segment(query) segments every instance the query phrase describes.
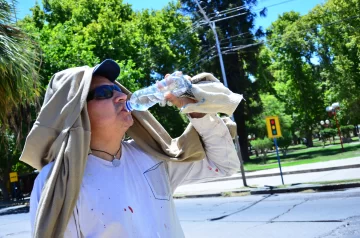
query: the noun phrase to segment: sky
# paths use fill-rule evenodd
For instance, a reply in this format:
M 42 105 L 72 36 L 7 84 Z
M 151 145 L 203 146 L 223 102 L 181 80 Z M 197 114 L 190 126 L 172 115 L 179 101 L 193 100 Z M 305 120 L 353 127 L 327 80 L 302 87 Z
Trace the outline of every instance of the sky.
M 258 17 L 256 20 L 256 27 L 262 26 L 265 30 L 271 23 L 271 22 L 275 21 L 279 15 L 285 12 L 293 10 L 299 12 L 303 15 L 310 11 L 315 5 L 326 2 L 323 0 L 274 0 L 258 0 L 258 6 L 254 7 L 254 9 L 261 9 L 264 7 L 268 7 L 267 18 L 262 18 Z M 140 0 L 122 0 L 125 2 L 131 4 L 134 10 L 140 10 L 144 9 L 149 8 L 157 10 L 162 8 L 166 6 L 171 0 L 146 0 L 148 1 Z M 30 13 L 29 9 L 34 5 L 36 1 L 41 2 L 41 0 L 18 0 L 17 10 L 18 12 L 17 17 L 21 19 L 26 15 Z M 275 4 L 279 4 L 280 5 L 271 6 Z

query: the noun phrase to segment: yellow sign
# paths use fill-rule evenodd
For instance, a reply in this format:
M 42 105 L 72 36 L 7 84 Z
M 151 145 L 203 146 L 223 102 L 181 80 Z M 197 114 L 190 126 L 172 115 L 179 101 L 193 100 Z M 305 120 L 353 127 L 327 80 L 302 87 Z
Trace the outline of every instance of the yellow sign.
M 276 116 L 269 116 L 271 117 L 266 117 L 266 122 L 268 134 L 269 139 L 270 138 L 277 138 L 282 136 L 281 131 L 281 130 L 278 117 Z
M 12 172 L 10 173 L 9 174 L 10 178 L 10 182 L 18 182 L 18 176 L 17 172 Z

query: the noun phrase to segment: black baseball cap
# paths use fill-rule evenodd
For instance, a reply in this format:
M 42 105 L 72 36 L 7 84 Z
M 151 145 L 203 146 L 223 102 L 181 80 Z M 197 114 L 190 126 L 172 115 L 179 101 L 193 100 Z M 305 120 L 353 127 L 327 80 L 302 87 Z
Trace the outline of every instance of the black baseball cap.
M 95 66 L 93 73 L 93 75 L 97 75 L 102 76 L 108 79 L 112 82 L 114 82 L 119 75 L 120 73 L 120 67 L 114 60 L 110 59 L 107 59 Z

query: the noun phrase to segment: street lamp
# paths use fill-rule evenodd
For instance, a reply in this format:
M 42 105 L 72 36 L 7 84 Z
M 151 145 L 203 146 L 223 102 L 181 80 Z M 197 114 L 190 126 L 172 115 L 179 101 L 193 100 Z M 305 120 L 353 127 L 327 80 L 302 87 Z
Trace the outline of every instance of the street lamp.
M 334 116 L 336 123 L 338 131 L 338 134 L 339 136 L 342 149 L 343 153 L 344 151 L 343 142 L 342 140 L 341 133 L 337 118 L 337 114 L 336 112 L 339 108 L 340 110 L 340 105 L 337 101 L 336 103 L 334 103 L 330 106 L 326 107 L 326 111 L 328 112 L 330 116 L 333 115 L 334 115 Z
M 330 121 L 328 120 L 323 121 L 325 120 L 321 120 L 320 123 L 322 126 L 327 127 L 330 125 Z
M 323 120 L 320 121 L 320 125 L 326 128 L 328 128 L 330 126 L 330 122 L 327 118 L 325 121 Z M 325 147 L 326 140 L 325 136 L 324 138 L 321 132 L 320 134 L 320 137 L 322 137 L 322 140 L 324 141 L 324 145 Z M 333 136 L 333 140 L 335 143 L 335 140 Z M 330 143 L 331 141 L 329 137 Z
M 254 134 L 252 135 L 249 134 L 247 138 L 248 138 L 249 145 L 250 147 L 249 146 L 250 150 L 250 155 L 252 150 L 251 140 L 255 140 L 255 135 Z M 256 154 L 257 156 L 257 151 Z

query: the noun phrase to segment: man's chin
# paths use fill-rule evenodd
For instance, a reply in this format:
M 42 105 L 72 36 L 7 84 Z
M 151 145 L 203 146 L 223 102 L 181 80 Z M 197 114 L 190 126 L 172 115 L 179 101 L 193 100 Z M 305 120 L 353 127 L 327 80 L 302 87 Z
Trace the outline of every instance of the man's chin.
M 122 120 L 123 124 L 129 128 L 130 127 L 134 124 L 133 118 L 132 118 L 131 114 L 128 115 L 122 118 Z

